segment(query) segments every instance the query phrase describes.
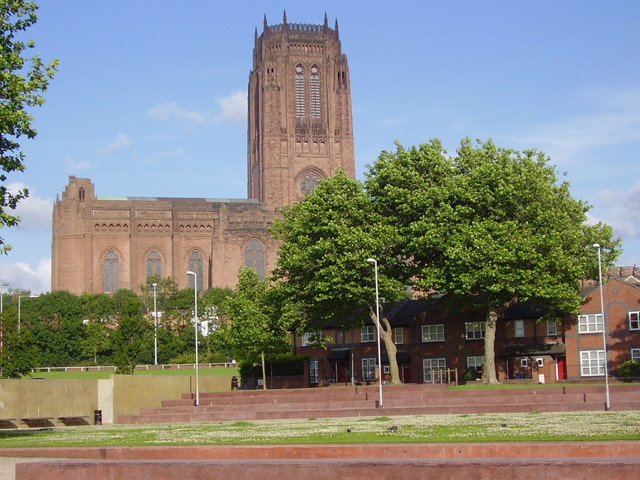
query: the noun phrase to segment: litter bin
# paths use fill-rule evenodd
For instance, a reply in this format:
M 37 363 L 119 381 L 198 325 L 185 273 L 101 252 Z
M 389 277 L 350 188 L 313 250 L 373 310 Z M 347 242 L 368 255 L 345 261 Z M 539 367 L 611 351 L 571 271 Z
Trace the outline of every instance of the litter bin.
M 100 410 L 94 410 L 94 424 L 97 425 L 102 425 L 102 411 Z

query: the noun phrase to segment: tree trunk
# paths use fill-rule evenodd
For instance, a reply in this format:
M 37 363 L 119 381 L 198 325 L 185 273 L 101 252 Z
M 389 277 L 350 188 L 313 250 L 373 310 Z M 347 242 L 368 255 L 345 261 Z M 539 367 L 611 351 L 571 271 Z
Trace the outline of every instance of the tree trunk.
M 390 371 L 390 384 L 394 385 L 398 385 L 402 383 L 400 379 L 399 370 L 396 354 L 397 354 L 397 348 L 393 340 L 393 331 L 387 318 L 383 316 L 381 318 L 381 322 L 385 328 L 382 328 L 382 325 L 378 325 L 376 313 L 374 309 L 370 308 L 370 315 L 377 328 L 379 328 L 380 334 L 385 346 L 388 356 Z M 383 368 L 380 364 L 380 375 L 383 375 Z
M 495 355 L 495 346 L 496 328 L 498 317 L 498 310 L 493 307 L 488 307 L 486 316 L 486 320 L 484 344 L 484 358 L 483 377 L 482 384 L 499 384 L 496 374 Z
M 262 372 L 263 386 L 263 390 L 267 390 L 266 373 L 265 358 L 265 354 L 263 350 L 261 353 Z

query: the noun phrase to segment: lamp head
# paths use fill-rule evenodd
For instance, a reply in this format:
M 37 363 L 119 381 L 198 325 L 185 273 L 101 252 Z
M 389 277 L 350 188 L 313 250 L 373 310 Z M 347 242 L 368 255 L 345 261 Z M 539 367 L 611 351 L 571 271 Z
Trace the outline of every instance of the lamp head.
M 196 273 L 192 271 L 187 271 L 186 274 L 189 275 L 194 275 L 195 277 Z
M 372 263 L 376 263 L 376 260 L 372 258 L 368 258 L 367 261 L 368 262 Z
M 600 244 L 596 243 L 594 243 L 593 245 L 593 249 L 594 248 L 599 250 L 601 248 Z

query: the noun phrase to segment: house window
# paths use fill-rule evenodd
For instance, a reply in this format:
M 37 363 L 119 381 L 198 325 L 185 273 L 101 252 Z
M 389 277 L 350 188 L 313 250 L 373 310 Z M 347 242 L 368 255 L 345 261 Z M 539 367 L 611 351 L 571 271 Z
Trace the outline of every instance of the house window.
M 404 342 L 404 338 L 403 329 L 402 327 L 398 327 L 394 329 L 394 333 L 395 343 L 397 345 L 405 343 Z
M 113 250 L 109 250 L 105 256 L 103 264 L 104 293 L 113 293 L 119 289 L 119 260 L 117 254 Z
M 423 359 L 423 377 L 424 383 L 438 383 L 446 380 L 446 358 L 431 358 L 429 359 Z
M 472 368 L 481 374 L 484 363 L 484 356 L 468 356 L 467 359 L 467 368 Z
M 515 331 L 514 336 L 517 338 L 526 336 L 525 335 L 524 324 L 524 320 L 515 320 Z
M 309 373 L 310 377 L 310 383 L 313 384 L 318 384 L 319 382 L 319 370 L 318 361 L 316 360 L 311 360 L 310 363 L 310 369 Z
M 364 343 L 369 342 L 373 342 L 376 340 L 375 333 L 375 326 L 366 326 L 361 328 L 361 342 Z
M 204 283 L 203 272 L 203 263 L 202 258 L 199 252 L 193 251 L 188 258 L 188 270 L 197 274 L 197 286 L 194 283 L 195 280 L 193 275 L 188 275 L 189 288 L 195 289 L 197 287 L 197 291 L 202 291 Z
M 558 335 L 557 324 L 556 320 L 547 319 L 547 335 L 550 336 L 556 336 Z
M 302 335 L 301 342 L 301 346 L 316 346 L 318 341 L 321 339 L 321 332 L 319 331 L 316 331 L 312 332 L 306 332 Z
M 520 367 L 523 368 L 527 368 L 529 364 L 528 359 L 529 358 L 521 358 L 520 361 Z
M 436 325 L 422 325 L 422 342 L 440 342 L 445 340 L 444 333 L 444 324 L 438 324 Z
M 262 242 L 256 239 L 252 239 L 247 244 L 245 248 L 245 265 L 256 273 L 260 280 L 264 280 L 266 276 L 265 257 L 265 250 Z
M 632 348 L 631 351 L 631 360 L 638 361 L 640 361 L 640 348 Z
M 466 339 L 469 340 L 480 339 L 484 339 L 485 333 L 486 322 L 465 322 Z
M 375 381 L 376 377 L 375 373 L 376 365 L 376 358 L 362 358 L 362 373 L 363 381 L 370 382 Z
M 580 360 L 581 376 L 599 376 L 605 374 L 604 367 L 604 350 L 589 350 L 589 351 L 580 351 Z
M 640 312 L 635 311 L 637 312 L 630 312 L 629 315 L 629 319 L 630 329 L 633 330 L 640 330 Z
M 603 322 L 601 314 L 590 314 L 588 315 L 580 315 L 578 318 L 579 329 L 579 333 L 595 333 L 603 331 Z
M 162 264 L 160 256 L 157 251 L 152 251 L 147 258 L 146 265 L 146 273 L 147 277 L 155 276 L 162 277 Z

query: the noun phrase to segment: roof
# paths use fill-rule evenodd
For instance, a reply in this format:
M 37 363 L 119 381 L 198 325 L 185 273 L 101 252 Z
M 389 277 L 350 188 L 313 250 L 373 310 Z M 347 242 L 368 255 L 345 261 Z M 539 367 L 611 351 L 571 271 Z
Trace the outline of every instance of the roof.
M 543 355 L 563 355 L 566 351 L 566 346 L 561 343 L 539 343 L 537 344 L 527 344 L 505 345 L 499 355 L 503 357 L 517 357 Z

